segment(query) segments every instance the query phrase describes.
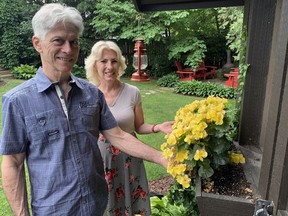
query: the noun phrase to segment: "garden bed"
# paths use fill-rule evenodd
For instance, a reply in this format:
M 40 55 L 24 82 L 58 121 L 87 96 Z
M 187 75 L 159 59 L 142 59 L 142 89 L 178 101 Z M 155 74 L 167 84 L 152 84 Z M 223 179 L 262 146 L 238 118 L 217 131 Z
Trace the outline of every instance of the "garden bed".
M 202 180 L 198 179 L 196 186 L 196 198 L 198 207 L 201 215 L 210 216 L 232 216 L 242 216 L 253 215 L 254 213 L 256 198 L 250 185 L 246 178 L 243 167 L 242 165 L 234 165 L 228 164 L 220 172 L 216 172 L 212 177 L 206 180 Z

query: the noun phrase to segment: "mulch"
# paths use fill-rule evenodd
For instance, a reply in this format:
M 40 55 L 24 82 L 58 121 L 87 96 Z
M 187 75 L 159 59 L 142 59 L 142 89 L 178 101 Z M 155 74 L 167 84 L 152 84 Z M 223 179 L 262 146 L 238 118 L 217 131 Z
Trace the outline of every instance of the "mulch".
M 154 195 L 166 195 L 168 193 L 170 186 L 174 184 L 175 182 L 175 181 L 172 176 L 168 176 L 156 180 L 150 181 L 148 182 L 150 193 Z
M 202 190 L 208 193 L 211 193 L 231 196 L 240 197 L 248 199 L 255 199 L 254 194 L 250 186 L 252 185 L 247 181 L 242 165 L 227 165 L 221 172 L 217 172 L 211 177 L 207 179 L 202 181 Z M 167 194 L 171 185 L 175 184 L 175 180 L 170 176 L 169 176 L 149 182 L 149 188 L 152 195 L 160 195 L 162 196 Z
M 250 184 L 247 180 L 244 172 L 243 167 L 241 164 L 236 165 L 228 164 L 220 171 L 222 172 L 215 172 L 213 176 L 205 180 L 202 180 L 202 187 L 205 192 L 223 195 L 227 195 L 231 196 L 240 197 L 248 199 L 252 199 L 253 197 L 253 192 Z

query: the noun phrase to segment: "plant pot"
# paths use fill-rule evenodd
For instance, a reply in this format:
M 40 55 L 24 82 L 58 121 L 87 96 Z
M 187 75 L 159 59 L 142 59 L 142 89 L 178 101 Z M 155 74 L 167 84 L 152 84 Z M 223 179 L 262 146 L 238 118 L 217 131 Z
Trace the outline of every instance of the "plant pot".
M 201 216 L 252 216 L 254 213 L 255 206 L 254 201 L 253 199 L 248 199 L 231 196 L 223 195 L 218 195 L 216 194 L 203 192 L 201 186 L 201 179 L 199 178 L 196 182 L 196 200 L 200 213 Z

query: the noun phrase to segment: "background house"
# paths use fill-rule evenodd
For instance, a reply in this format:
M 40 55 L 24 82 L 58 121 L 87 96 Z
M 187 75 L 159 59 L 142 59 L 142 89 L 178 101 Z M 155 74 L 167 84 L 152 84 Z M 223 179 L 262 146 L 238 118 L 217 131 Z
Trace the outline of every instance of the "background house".
M 281 216 L 288 216 L 288 151 L 287 147 L 288 139 L 288 79 L 287 75 L 288 55 L 288 0 L 186 0 L 133 0 L 136 9 L 141 12 L 186 9 L 238 6 L 244 6 L 245 10 L 244 21 L 248 31 L 246 62 L 250 65 L 246 77 L 244 94 L 242 102 L 242 110 L 240 124 L 240 130 L 239 143 L 243 148 L 248 158 L 248 165 L 252 171 L 247 173 L 255 188 L 262 198 L 274 202 L 274 215 Z

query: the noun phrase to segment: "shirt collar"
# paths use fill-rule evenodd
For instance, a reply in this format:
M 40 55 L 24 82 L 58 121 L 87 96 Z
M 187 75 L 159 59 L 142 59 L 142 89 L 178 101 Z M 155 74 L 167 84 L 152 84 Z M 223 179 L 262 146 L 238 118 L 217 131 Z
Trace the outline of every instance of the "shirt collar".
M 50 86 L 55 84 L 54 82 L 53 84 L 43 72 L 42 68 L 40 67 L 38 70 L 34 79 L 35 79 L 38 91 L 38 92 L 42 92 L 49 88 Z M 72 74 L 71 75 L 71 81 L 68 83 L 75 83 L 78 88 L 82 89 L 84 88 L 82 83 L 78 80 L 80 79 L 76 77 Z

